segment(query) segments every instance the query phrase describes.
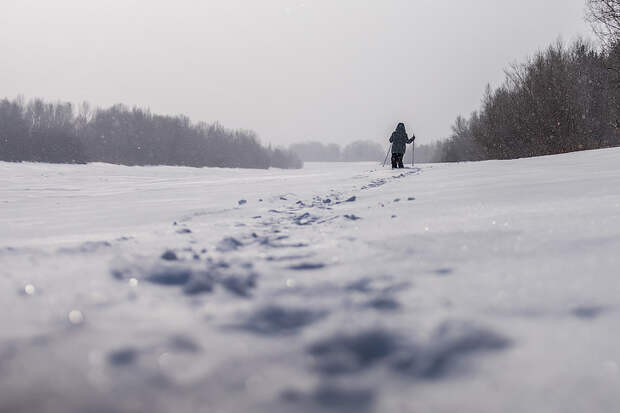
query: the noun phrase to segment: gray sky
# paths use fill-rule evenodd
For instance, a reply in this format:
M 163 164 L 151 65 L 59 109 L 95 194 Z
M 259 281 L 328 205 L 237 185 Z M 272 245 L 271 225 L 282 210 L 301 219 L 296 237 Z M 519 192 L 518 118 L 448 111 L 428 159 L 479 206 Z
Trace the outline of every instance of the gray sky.
M 355 139 L 385 140 L 398 121 L 404 121 L 423 143 L 448 136 L 455 117 L 478 108 L 486 83 L 497 85 L 503 78 L 503 70 L 512 62 L 519 61 L 560 37 L 566 40 L 591 33 L 583 20 L 584 0 L 211 0 L 0 0 L 0 94 L 4 97 L 24 96 L 76 102 L 85 100 L 102 107 L 118 102 L 145 107 L 162 114 L 186 114 L 194 120 L 219 121 L 228 127 L 257 130 L 264 142 L 287 144 L 309 139 L 347 143 Z

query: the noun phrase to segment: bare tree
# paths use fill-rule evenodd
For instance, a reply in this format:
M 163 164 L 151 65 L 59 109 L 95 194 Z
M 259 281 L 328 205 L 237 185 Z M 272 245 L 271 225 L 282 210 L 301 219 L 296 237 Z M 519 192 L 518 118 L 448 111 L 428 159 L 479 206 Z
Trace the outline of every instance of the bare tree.
M 620 39 L 620 0 L 587 0 L 587 18 L 596 34 L 601 40 L 604 47 L 608 49 L 614 46 Z

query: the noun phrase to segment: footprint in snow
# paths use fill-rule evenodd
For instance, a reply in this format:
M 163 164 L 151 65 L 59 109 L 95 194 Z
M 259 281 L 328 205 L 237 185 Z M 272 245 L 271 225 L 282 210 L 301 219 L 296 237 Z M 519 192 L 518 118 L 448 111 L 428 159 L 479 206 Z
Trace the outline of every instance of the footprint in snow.
M 271 305 L 259 310 L 255 313 L 251 315 L 243 322 L 235 327 L 255 334 L 268 336 L 296 334 L 299 330 L 325 318 L 329 314 L 325 311 L 310 310 L 303 308 L 296 308 Z
M 194 261 L 167 261 L 159 259 L 151 262 L 147 261 L 124 264 L 111 270 L 112 275 L 119 280 L 131 280 L 136 279 L 158 285 L 170 287 L 180 287 L 184 295 L 190 296 L 214 292 L 215 288 L 220 287 L 233 294 L 240 297 L 250 297 L 252 292 L 257 286 L 258 274 L 253 269 L 251 263 L 243 263 L 211 262 L 207 263 Z
M 366 303 L 366 307 L 380 311 L 395 311 L 400 309 L 400 303 L 394 299 L 390 297 L 378 297 Z
M 305 226 L 310 225 L 317 221 L 320 218 L 313 216 L 309 213 L 305 213 L 295 218 L 294 221 L 297 225 L 301 226 Z
M 109 352 L 107 356 L 107 360 L 109 364 L 116 367 L 127 366 L 134 363 L 138 359 L 139 353 L 136 349 L 129 347 Z
M 330 338 L 317 342 L 306 350 L 314 358 L 314 370 L 322 376 L 335 377 L 357 374 L 377 365 L 384 366 L 387 370 L 413 380 L 439 380 L 462 370 L 463 362 L 474 354 L 495 352 L 507 349 L 510 345 L 510 341 L 502 336 L 490 330 L 477 327 L 468 323 L 449 322 L 438 325 L 429 338 L 423 341 L 410 341 L 402 336 L 380 328 L 360 332 L 356 334 L 337 334 Z
M 297 271 L 312 271 L 321 269 L 326 267 L 326 265 L 322 263 L 300 263 L 302 264 L 293 265 L 288 267 L 289 269 Z
M 165 260 L 166 261 L 177 261 L 178 259 L 178 257 L 175 252 L 171 250 L 168 250 L 162 254 L 161 259 Z
M 583 319 L 591 320 L 599 317 L 602 313 L 606 311 L 606 308 L 601 306 L 582 306 L 584 307 L 579 307 L 572 310 L 572 315 L 578 318 Z
M 220 241 L 215 249 L 219 252 L 230 252 L 235 251 L 239 249 L 245 245 L 240 241 L 233 237 L 227 237 Z

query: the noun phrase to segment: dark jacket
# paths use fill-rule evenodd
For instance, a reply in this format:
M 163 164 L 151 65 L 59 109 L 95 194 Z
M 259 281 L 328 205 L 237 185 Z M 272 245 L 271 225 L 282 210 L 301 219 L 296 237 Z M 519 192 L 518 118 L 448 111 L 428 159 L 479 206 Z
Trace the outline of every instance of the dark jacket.
M 412 133 L 412 138 L 409 140 L 404 124 L 400 123 L 392 134 L 389 140 L 392 144 L 392 153 L 397 154 L 404 154 L 406 151 L 406 144 L 411 144 L 415 139 L 415 137 Z

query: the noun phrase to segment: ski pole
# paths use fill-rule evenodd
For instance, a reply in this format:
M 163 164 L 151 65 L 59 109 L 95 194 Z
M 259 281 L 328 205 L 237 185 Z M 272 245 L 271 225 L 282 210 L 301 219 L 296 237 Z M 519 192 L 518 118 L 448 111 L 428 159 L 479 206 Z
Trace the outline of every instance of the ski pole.
M 383 166 L 384 168 L 387 161 L 388 157 L 392 147 L 392 144 L 390 144 L 383 163 Z
M 414 163 L 415 157 L 414 159 L 415 146 L 415 142 L 412 142 L 412 168 L 414 167 Z

